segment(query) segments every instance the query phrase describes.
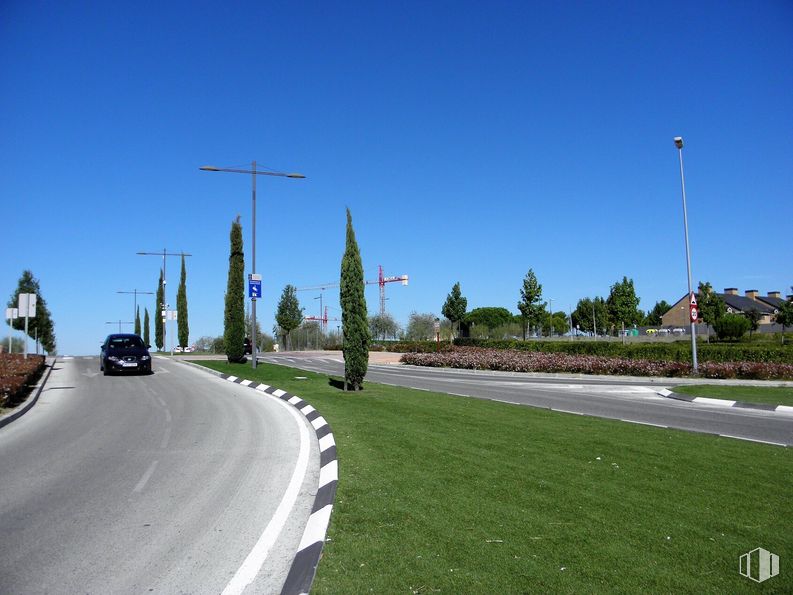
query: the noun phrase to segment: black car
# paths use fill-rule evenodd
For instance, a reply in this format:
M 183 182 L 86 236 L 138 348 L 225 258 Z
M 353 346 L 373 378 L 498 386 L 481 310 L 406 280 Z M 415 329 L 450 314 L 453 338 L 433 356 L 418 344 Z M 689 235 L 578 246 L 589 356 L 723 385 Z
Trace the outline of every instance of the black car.
M 246 337 L 244 339 L 244 354 L 249 355 L 247 354 L 252 354 L 252 344 L 250 338 Z
M 148 349 L 151 345 L 145 345 L 140 336 L 135 334 L 110 334 L 101 346 L 100 361 L 100 369 L 106 375 L 116 372 L 152 373 L 151 358 Z

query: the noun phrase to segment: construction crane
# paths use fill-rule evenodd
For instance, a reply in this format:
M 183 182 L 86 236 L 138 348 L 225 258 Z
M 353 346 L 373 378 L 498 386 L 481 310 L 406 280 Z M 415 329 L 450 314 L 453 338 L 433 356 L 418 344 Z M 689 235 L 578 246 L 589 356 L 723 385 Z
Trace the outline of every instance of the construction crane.
M 324 311 L 324 315 L 320 317 L 314 316 L 308 316 L 303 318 L 303 321 L 316 321 L 320 322 L 322 329 L 323 333 L 327 333 L 327 327 L 328 321 L 335 321 L 339 322 L 341 320 L 338 318 L 328 318 L 328 306 L 325 306 Z
M 380 300 L 380 315 L 385 315 L 385 287 L 386 283 L 401 282 L 404 286 L 408 285 L 409 279 L 408 275 L 393 276 L 385 277 L 382 265 L 378 266 L 379 273 L 378 280 L 364 281 L 364 285 L 373 285 L 377 284 L 379 286 Z M 328 284 L 317 285 L 309 287 L 297 288 L 296 291 L 321 290 L 340 286 L 339 282 L 326 283 Z

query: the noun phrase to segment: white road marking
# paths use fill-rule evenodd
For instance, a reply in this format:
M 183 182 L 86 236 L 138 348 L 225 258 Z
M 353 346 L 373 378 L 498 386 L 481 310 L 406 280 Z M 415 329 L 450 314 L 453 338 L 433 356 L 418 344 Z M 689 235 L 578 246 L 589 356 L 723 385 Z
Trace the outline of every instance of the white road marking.
M 521 403 L 517 402 L 499 399 L 492 399 L 490 400 L 502 403 L 518 405 L 521 405 Z
M 694 400 L 695 403 L 713 405 L 727 407 L 731 407 L 737 402 L 733 400 L 718 399 L 703 397 L 696 397 Z
M 309 433 L 303 419 L 293 407 L 276 398 L 279 404 L 287 409 L 297 424 L 299 429 L 300 446 L 296 465 L 287 488 L 279 505 L 270 521 L 252 550 L 223 591 L 223 595 L 241 594 L 255 579 L 270 551 L 279 536 L 288 517 L 296 501 L 307 470 L 309 459 Z
M 723 434 L 718 435 L 721 437 L 753 442 L 783 447 L 787 447 L 787 445 L 783 443 L 779 443 L 768 441 L 761 440 L 738 436 L 729 435 Z
M 584 414 L 580 412 L 565 410 L 552 408 L 549 410 L 556 412 L 571 414 L 576 415 L 584 415 Z
M 777 406 L 775 411 L 778 412 L 784 413 L 793 414 L 793 406 L 788 406 L 781 405 Z
M 668 429 L 668 426 L 652 423 L 633 420 L 625 419 L 621 419 L 620 421 L 642 425 L 651 426 L 666 429 Z
M 132 492 L 138 493 L 142 492 L 155 470 L 159 462 L 155 460 L 150 465 Z

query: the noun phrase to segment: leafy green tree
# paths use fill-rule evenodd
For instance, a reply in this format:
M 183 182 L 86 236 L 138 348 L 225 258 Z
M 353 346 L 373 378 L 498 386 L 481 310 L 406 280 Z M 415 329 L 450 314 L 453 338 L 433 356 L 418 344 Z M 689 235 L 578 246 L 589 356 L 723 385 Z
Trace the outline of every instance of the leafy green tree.
M 369 317 L 369 325 L 370 333 L 373 338 L 380 338 L 384 340 L 390 337 L 395 338 L 399 331 L 399 325 L 389 313 L 381 314 L 377 314 Z
M 351 213 L 347 208 L 346 245 L 341 264 L 340 283 L 340 302 L 342 310 L 343 352 L 345 367 L 345 389 L 361 390 L 368 367 L 368 351 L 370 340 L 364 286 L 363 268 L 360 254 L 353 227 Z
M 793 326 L 793 296 L 792 296 L 787 300 L 778 308 L 778 312 L 775 316 L 775 321 L 782 326 L 782 342 L 784 345 L 784 339 L 785 327 L 789 326 Z
M 712 326 L 726 313 L 726 305 L 724 301 L 713 289 L 710 282 L 700 282 L 698 286 L 697 300 L 698 312 L 698 317 L 705 323 Z
M 759 322 L 762 317 L 762 313 L 755 308 L 751 308 L 749 311 L 745 312 L 745 316 L 750 324 L 749 328 L 750 338 L 752 337 L 752 333 L 758 330 L 759 326 Z
M 648 312 L 642 323 L 646 326 L 658 326 L 662 324 L 662 316 L 670 310 L 672 306 L 668 304 L 665 300 L 661 300 L 656 302 L 656 303 L 652 310 Z
M 186 286 L 186 278 L 185 257 L 182 253 L 181 264 L 181 271 L 180 282 L 177 294 L 177 308 L 178 316 L 177 320 L 178 338 L 179 347 L 187 347 L 189 343 L 189 333 L 188 310 Z
M 542 285 L 538 281 L 533 269 L 530 268 L 523 280 L 523 282 L 520 292 L 520 300 L 517 305 L 521 315 L 523 338 L 525 341 L 527 335 L 527 331 L 530 326 L 538 327 L 542 321 L 544 308 L 544 304 L 541 303 L 542 293 Z
M 156 293 L 156 308 L 155 315 L 159 312 L 160 316 L 155 316 L 154 332 L 155 330 L 155 345 L 158 350 L 162 350 L 165 343 L 165 326 L 162 321 L 165 316 L 165 312 L 166 308 L 164 295 L 163 272 L 161 268 L 159 276 L 158 287 Z
M 8 301 L 8 308 L 18 308 L 19 293 L 31 293 L 37 295 L 36 316 L 28 319 L 28 335 L 31 339 L 37 337 L 46 352 L 52 355 L 56 354 L 56 343 L 54 331 L 54 325 L 46 301 L 42 296 L 39 282 L 30 270 L 24 270 L 18 282 L 18 285 Z M 12 322 L 13 329 L 24 331 L 25 327 L 25 319 L 23 315 Z
M 715 323 L 714 328 L 720 340 L 739 340 L 748 331 L 751 325 L 750 321 L 746 317 L 735 314 L 725 314 Z
M 138 305 L 136 309 L 136 314 L 134 324 L 134 333 L 140 336 L 141 334 L 141 323 L 139 307 Z
M 460 283 L 456 282 L 451 291 L 447 296 L 446 300 L 442 308 L 442 314 L 449 320 L 452 325 L 452 331 L 451 338 L 453 341 L 454 329 L 454 325 L 457 324 L 459 335 L 459 326 L 461 321 L 465 318 L 467 306 L 467 298 L 463 297 L 461 293 Z
M 147 308 L 144 308 L 143 336 L 143 340 L 145 345 L 150 345 L 150 320 L 148 310 Z
M 604 334 L 609 324 L 607 304 L 603 298 L 598 296 L 593 299 L 587 297 L 579 300 L 575 309 L 572 314 L 573 321 L 573 325 L 580 330 L 586 332 L 597 332 L 600 334 Z
M 483 327 L 489 330 L 508 325 L 512 322 L 514 318 L 513 314 L 503 307 L 480 307 L 472 310 L 465 315 L 465 324 L 470 326 Z
M 288 283 L 283 290 L 277 307 L 276 320 L 285 349 L 290 349 L 289 345 L 291 332 L 299 327 L 303 319 L 303 310 L 300 306 L 296 293 L 296 288 Z
M 639 325 L 644 317 L 642 312 L 638 308 L 640 300 L 635 293 L 633 280 L 624 276 L 622 281 L 618 282 L 611 286 L 609 296 L 606 301 L 611 325 L 619 326 L 624 323 L 626 327 L 632 325 Z
M 567 315 L 564 311 L 558 311 L 553 313 L 551 324 L 553 330 L 556 335 L 563 335 L 569 331 L 569 321 Z
M 230 248 L 228 277 L 225 298 L 224 325 L 224 341 L 227 358 L 229 362 L 245 362 L 245 347 L 244 343 L 245 335 L 244 310 L 244 260 L 242 230 L 239 216 L 231 224 L 230 239 Z
M 419 313 L 412 311 L 409 317 L 408 323 L 405 334 L 406 339 L 412 341 L 430 340 L 435 338 L 434 325 L 436 319 L 436 315 L 431 313 Z

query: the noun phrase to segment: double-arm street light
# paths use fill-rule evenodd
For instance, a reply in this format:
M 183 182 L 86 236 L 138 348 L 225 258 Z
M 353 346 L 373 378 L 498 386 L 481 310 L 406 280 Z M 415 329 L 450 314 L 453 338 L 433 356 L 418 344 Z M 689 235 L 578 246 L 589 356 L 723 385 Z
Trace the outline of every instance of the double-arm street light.
M 256 275 L 256 175 L 264 175 L 297 179 L 305 179 L 304 175 L 297 173 L 287 173 L 262 170 L 257 169 L 255 160 L 251 162 L 251 169 L 223 168 L 211 166 L 202 166 L 198 169 L 204 171 L 251 174 L 252 184 L 252 275 Z M 252 306 L 251 312 L 252 316 L 252 366 L 255 370 L 257 366 L 257 355 L 256 318 L 256 297 L 251 296 Z
M 163 300 L 162 304 L 157 304 L 161 311 L 162 321 L 162 347 L 164 351 L 166 347 L 166 312 L 167 308 L 166 289 L 166 256 L 192 256 L 191 254 L 182 252 L 176 253 L 168 253 L 165 248 L 160 252 L 137 252 L 136 255 L 146 255 L 161 256 L 163 260 L 162 270 L 163 282 Z
M 132 325 L 135 323 L 119 320 L 117 321 L 109 321 L 104 323 L 107 324 L 118 324 L 119 326 L 119 333 L 122 333 L 122 325 Z
M 133 319 L 137 320 L 138 316 L 137 309 L 137 295 L 154 295 L 154 292 L 137 290 L 138 289 L 134 289 L 130 291 L 117 291 L 116 294 L 134 294 L 134 309 L 133 313 L 134 313 Z
M 683 145 L 683 137 L 674 137 L 674 143 L 678 150 L 680 170 L 682 193 L 684 227 L 686 258 L 688 285 L 688 295 L 692 296 L 692 280 L 688 230 L 687 211 L 686 196 L 682 153 Z M 693 373 L 698 374 L 698 366 L 695 321 L 690 318 L 690 324 L 692 351 Z

